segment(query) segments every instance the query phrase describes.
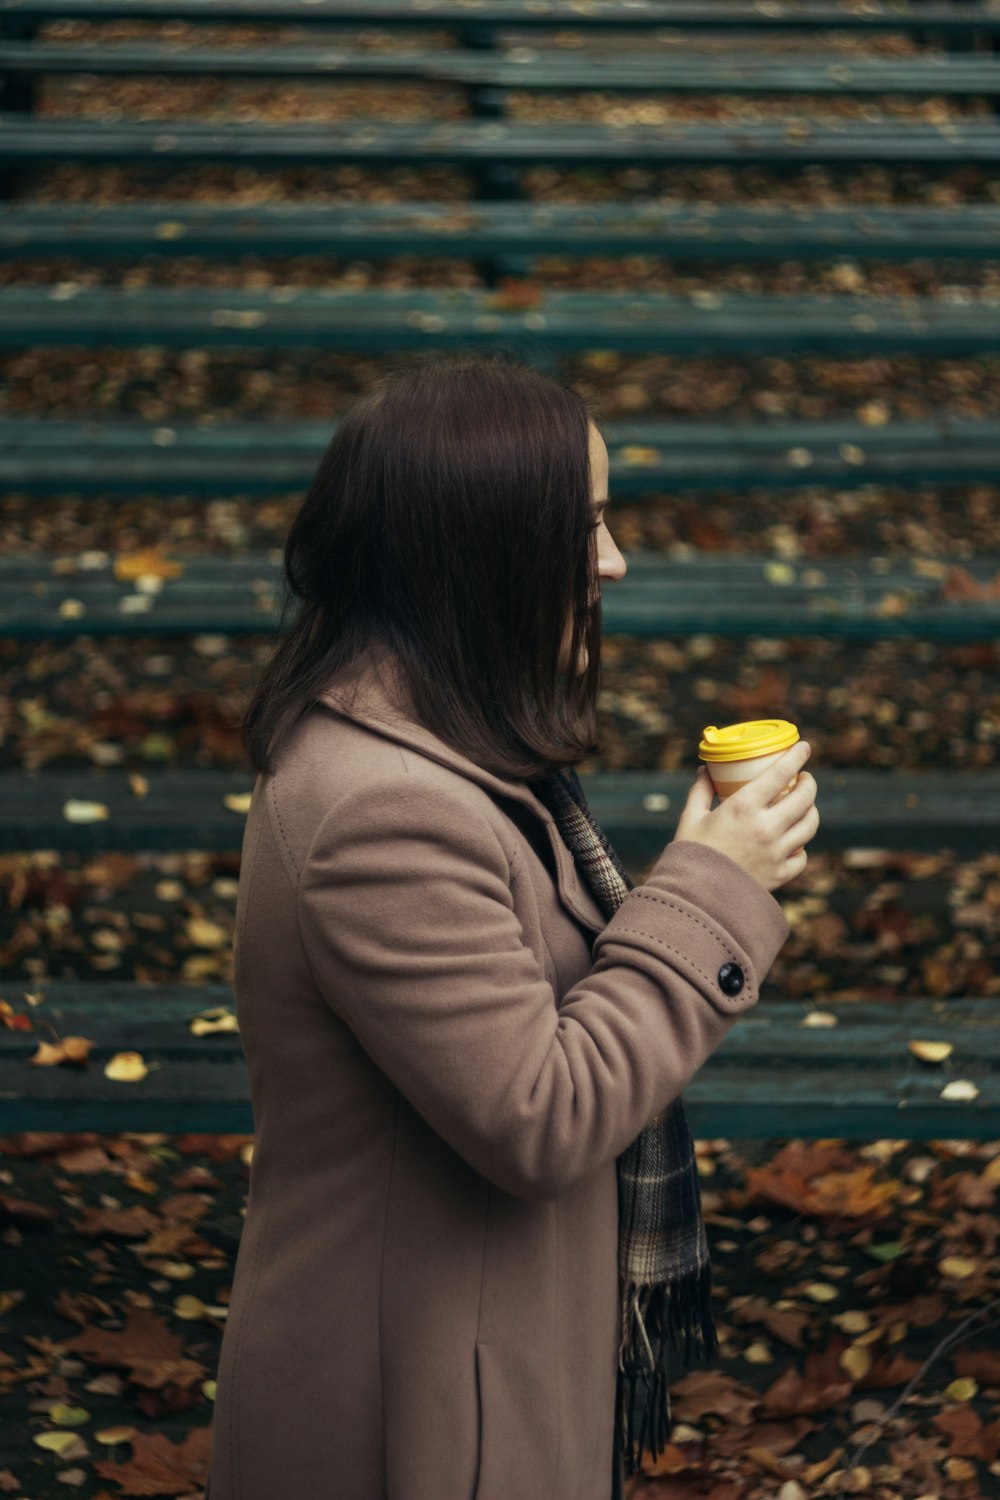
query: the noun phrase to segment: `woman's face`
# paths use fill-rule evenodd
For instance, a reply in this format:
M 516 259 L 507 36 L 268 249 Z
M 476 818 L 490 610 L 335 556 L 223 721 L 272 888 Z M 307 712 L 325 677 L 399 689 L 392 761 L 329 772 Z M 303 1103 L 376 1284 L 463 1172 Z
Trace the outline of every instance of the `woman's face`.
M 606 509 L 608 502 L 608 476 L 609 464 L 606 446 L 596 426 L 590 423 L 590 465 L 592 481 L 592 506 L 591 521 L 597 532 L 598 581 L 622 579 L 626 571 L 625 560 L 615 544 L 607 524 Z M 560 664 L 564 665 L 569 651 L 572 631 L 572 621 L 568 621 L 561 648 Z M 586 645 L 582 645 L 577 670 L 582 672 L 587 666 L 589 657 Z

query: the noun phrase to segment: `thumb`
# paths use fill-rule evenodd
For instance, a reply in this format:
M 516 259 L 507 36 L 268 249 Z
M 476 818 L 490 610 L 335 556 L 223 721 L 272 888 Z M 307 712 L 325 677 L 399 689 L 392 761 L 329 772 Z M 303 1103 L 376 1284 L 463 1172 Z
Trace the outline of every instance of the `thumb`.
M 746 791 L 753 789 L 752 800 L 768 805 L 784 790 L 788 783 L 803 768 L 811 753 L 811 746 L 804 740 L 799 740 L 781 757 L 751 782 Z

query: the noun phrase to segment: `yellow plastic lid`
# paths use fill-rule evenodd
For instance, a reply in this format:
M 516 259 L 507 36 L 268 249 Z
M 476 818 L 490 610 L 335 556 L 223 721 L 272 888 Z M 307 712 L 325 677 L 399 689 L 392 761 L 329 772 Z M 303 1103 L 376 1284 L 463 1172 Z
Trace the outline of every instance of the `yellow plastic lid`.
M 709 726 L 703 730 L 703 737 L 699 747 L 699 758 L 705 762 L 722 763 L 758 757 L 788 749 L 800 739 L 798 728 L 788 721 L 777 718 L 739 723 L 723 727 Z

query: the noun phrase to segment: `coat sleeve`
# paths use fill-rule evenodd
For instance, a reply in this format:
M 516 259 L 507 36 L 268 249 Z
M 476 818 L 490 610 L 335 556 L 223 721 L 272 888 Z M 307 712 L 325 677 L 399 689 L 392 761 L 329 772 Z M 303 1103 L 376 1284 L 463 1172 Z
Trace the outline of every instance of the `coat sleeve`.
M 619 1155 L 653 1116 L 680 1094 L 743 1011 L 756 1002 L 758 985 L 789 931 L 779 904 L 728 856 L 689 841 L 668 845 L 646 884 L 631 892 L 595 941 L 593 969 L 561 998 L 561 1006 L 524 936 L 514 909 L 511 862 L 495 827 L 447 788 L 413 777 L 338 800 L 325 817 L 307 854 L 299 888 L 300 932 L 316 984 L 329 1006 L 350 1027 L 367 1053 L 431 1126 L 474 1168 L 508 1192 L 529 1199 L 555 1198 Z M 718 976 L 722 966 L 736 963 L 743 970 L 745 984 L 736 996 L 723 993 Z

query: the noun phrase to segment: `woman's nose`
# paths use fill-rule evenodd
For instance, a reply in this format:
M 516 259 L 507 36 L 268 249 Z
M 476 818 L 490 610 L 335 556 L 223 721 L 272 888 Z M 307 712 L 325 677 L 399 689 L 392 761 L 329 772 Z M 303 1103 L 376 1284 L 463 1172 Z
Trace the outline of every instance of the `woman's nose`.
M 627 565 L 623 556 L 615 544 L 611 543 L 601 550 L 598 559 L 599 578 L 611 580 L 618 580 L 624 577 L 627 570 Z

